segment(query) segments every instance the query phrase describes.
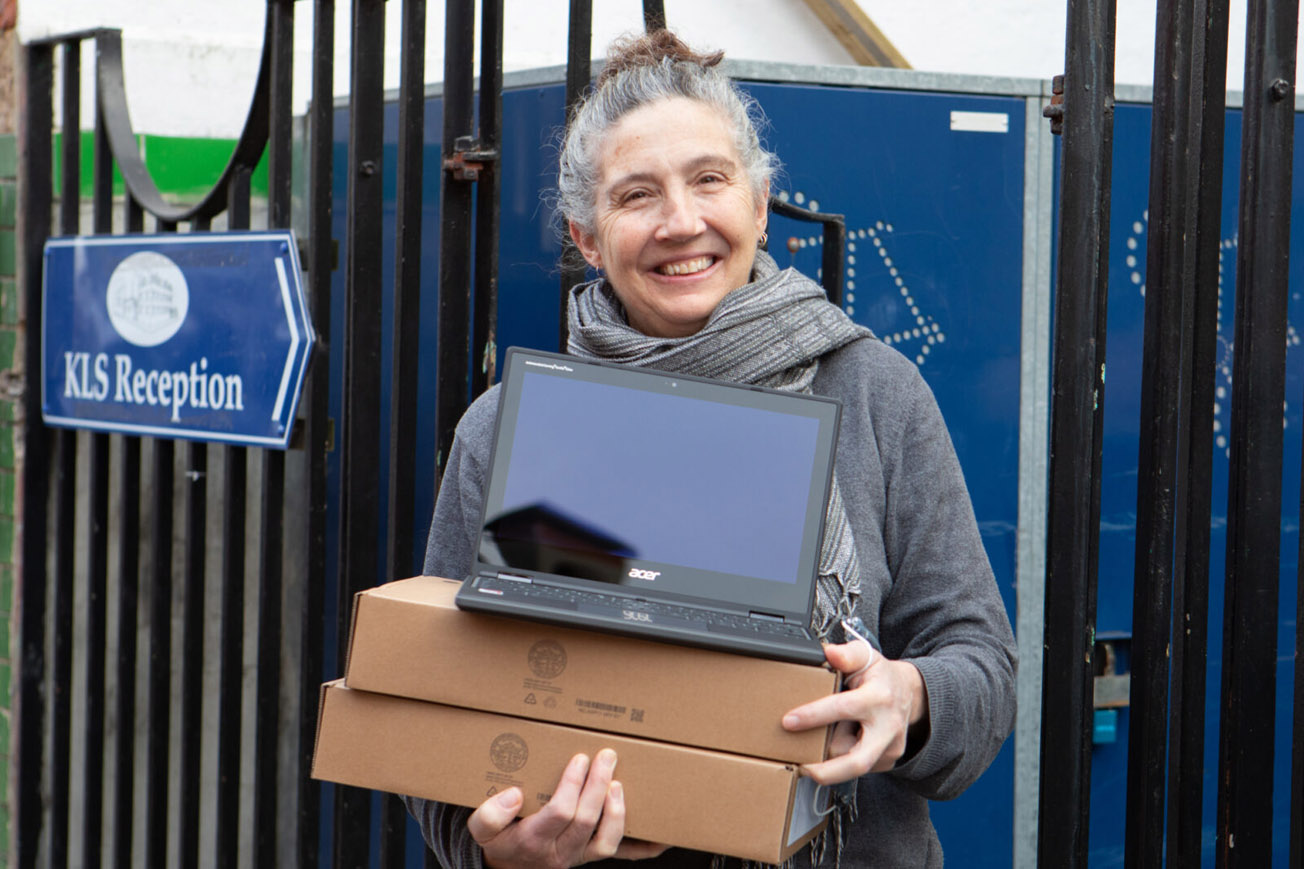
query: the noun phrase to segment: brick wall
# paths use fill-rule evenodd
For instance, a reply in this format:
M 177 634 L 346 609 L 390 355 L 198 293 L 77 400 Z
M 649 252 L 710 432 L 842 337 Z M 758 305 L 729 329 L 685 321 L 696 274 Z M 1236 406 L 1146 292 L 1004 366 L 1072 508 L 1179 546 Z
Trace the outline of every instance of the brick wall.
M 18 402 L 0 393 L 0 866 L 13 865 L 11 827 L 14 784 L 11 780 L 12 686 L 16 567 L 16 450 L 18 431 L 14 421 Z M 18 347 L 20 313 L 18 304 L 17 269 L 17 160 L 16 113 L 19 92 L 15 82 L 20 52 L 17 36 L 13 29 L 15 4 L 6 0 L 0 0 L 0 107 L 0 146 L 0 375 L 21 366 Z
M 5 783 L 0 795 L 0 862 L 6 863 L 10 850 L 11 802 L 13 790 L 10 781 L 11 688 L 12 678 L 11 624 L 14 610 L 15 565 L 16 483 L 15 442 L 17 434 L 15 423 L 16 402 L 0 396 L 0 783 Z M 13 134 L 0 132 L 0 371 L 12 370 L 17 362 L 18 316 L 16 274 L 16 207 L 17 193 L 16 138 Z

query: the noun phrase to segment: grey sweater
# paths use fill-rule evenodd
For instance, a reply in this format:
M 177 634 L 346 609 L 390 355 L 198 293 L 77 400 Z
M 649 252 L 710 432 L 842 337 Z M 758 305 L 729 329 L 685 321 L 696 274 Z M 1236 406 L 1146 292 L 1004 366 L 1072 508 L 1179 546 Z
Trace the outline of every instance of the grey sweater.
M 888 773 L 864 775 L 858 782 L 858 817 L 847 832 L 840 865 L 852 867 L 942 866 L 941 848 L 929 816 L 928 801 L 955 798 L 987 768 L 1014 724 L 1015 647 L 1011 629 L 977 528 L 961 470 L 935 400 L 912 362 L 876 340 L 863 338 L 823 357 L 811 391 L 841 400 L 844 405 L 835 466 L 860 558 L 862 590 L 858 614 L 878 636 L 887 657 L 912 661 L 922 673 L 929 700 L 929 735 L 910 758 Z M 459 423 L 435 509 L 424 566 L 426 574 L 461 578 L 470 572 L 497 403 L 496 387 L 476 400 Z M 444 867 L 481 867 L 481 853 L 465 828 L 468 809 L 408 798 L 408 806 Z M 710 856 L 673 849 L 657 860 L 633 864 L 613 860 L 591 865 L 658 867 L 707 866 Z M 797 866 L 810 866 L 808 848 L 796 860 Z M 833 866 L 835 849 L 830 847 L 821 866 Z

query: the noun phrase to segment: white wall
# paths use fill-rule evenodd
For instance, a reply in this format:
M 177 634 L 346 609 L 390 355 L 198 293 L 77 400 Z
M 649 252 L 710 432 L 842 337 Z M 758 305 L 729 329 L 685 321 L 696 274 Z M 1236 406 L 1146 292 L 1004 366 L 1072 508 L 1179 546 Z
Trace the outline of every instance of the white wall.
M 938 71 L 1047 78 L 1064 71 L 1067 2 L 1052 0 L 924 0 L 914 3 L 902 3 L 897 0 L 859 0 L 860 6 L 893 41 L 913 67 Z M 1120 84 L 1150 85 L 1152 81 L 1156 12 L 1156 0 L 1117 0 L 1115 79 Z M 1243 81 L 1246 0 L 1231 0 L 1228 55 L 1228 89 L 1241 90 Z
M 165 135 L 235 137 L 243 124 L 256 75 L 263 33 L 264 0 L 170 0 L 165 4 L 144 4 L 136 0 L 63 0 L 20 5 L 19 35 L 22 41 L 98 26 L 115 26 L 123 30 L 125 79 L 136 132 Z M 852 59 L 800 0 L 666 0 L 667 17 L 676 31 L 694 46 L 725 49 L 730 57 L 824 64 L 850 64 Z M 505 0 L 504 67 L 509 71 L 566 63 L 568 0 Z M 593 15 L 593 54 L 598 57 L 613 36 L 642 28 L 642 0 L 596 0 Z M 303 112 L 311 86 L 312 3 L 296 2 L 295 112 Z M 443 2 L 433 0 L 427 5 L 427 81 L 443 78 Z M 348 93 L 350 2 L 336 0 L 335 93 Z M 386 88 L 398 87 L 401 1 L 386 2 Z M 89 43 L 82 58 L 85 94 L 91 94 L 93 59 Z M 82 127 L 92 125 L 92 105 L 84 99 Z
M 167 135 L 234 137 L 243 123 L 257 68 L 262 37 L 265 0 L 169 0 L 165 3 L 142 3 L 138 0 L 34 0 L 20 5 L 19 36 L 25 40 L 96 26 L 119 26 L 123 31 L 127 88 L 136 131 Z M 1048 78 L 1063 69 L 1066 3 L 1061 0 L 919 0 L 860 0 L 861 5 L 916 69 L 972 74 Z M 674 29 L 694 46 L 724 49 L 730 57 L 817 64 L 851 64 L 850 57 L 801 0 L 665 0 L 667 18 Z M 564 64 L 569 0 L 505 0 L 504 65 L 509 70 Z M 1120 83 L 1149 84 L 1152 78 L 1155 0 L 1118 0 L 1116 78 Z M 613 35 L 641 28 L 641 0 L 594 0 L 593 54 L 598 57 Z M 302 112 L 309 92 L 312 3 L 296 2 L 295 112 Z M 427 81 L 442 79 L 444 3 L 433 0 L 428 4 Z M 1246 0 L 1232 0 L 1228 88 L 1241 89 Z M 350 1 L 336 0 L 336 94 L 347 93 Z M 387 20 L 386 87 L 397 87 L 401 0 L 385 2 Z M 94 63 L 88 45 L 82 66 L 88 89 Z M 83 103 L 83 127 L 90 126 L 92 105 Z

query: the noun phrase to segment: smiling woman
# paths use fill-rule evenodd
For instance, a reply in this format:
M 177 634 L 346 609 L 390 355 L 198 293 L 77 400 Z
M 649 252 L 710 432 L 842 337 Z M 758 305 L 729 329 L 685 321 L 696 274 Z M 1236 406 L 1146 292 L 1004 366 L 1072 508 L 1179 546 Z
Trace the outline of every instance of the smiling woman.
M 589 264 L 605 272 L 633 327 L 650 336 L 683 337 L 699 331 L 727 293 L 748 282 L 767 217 L 768 181 L 759 193 L 752 188 L 723 117 L 711 106 L 681 96 L 655 102 L 627 114 L 610 132 L 599 153 L 600 175 L 596 191 L 595 228 L 591 231 L 572 219 L 569 233 Z
M 776 724 L 791 731 L 833 727 L 828 759 L 802 769 L 816 783 L 838 786 L 827 831 L 793 859 L 796 866 L 942 866 L 941 848 L 929 817 L 928 800 L 955 797 L 987 768 L 1013 724 L 1015 656 L 1012 633 L 979 535 L 959 465 L 935 401 L 914 365 L 828 302 L 822 288 L 792 269 L 781 270 L 764 250 L 768 189 L 777 160 L 758 143 L 755 105 L 717 69 L 721 54 L 697 54 L 666 30 L 613 45 L 599 81 L 573 115 L 560 158 L 557 201 L 563 222 L 583 257 L 601 276 L 571 289 L 567 314 L 570 354 L 838 399 L 844 407 L 819 559 L 813 631 L 824 641 L 828 665 L 844 674 L 842 692 L 791 710 Z M 514 787 L 495 794 L 473 811 L 411 798 L 407 803 L 443 866 L 569 866 L 594 861 L 643 859 L 658 867 L 724 867 L 736 860 L 625 839 L 625 802 L 615 752 L 575 756 L 544 808 L 518 819 L 524 795 Z M 437 500 L 423 571 L 440 577 L 472 574 L 498 397 L 495 388 L 476 401 L 459 423 Z M 721 539 L 728 516 L 689 532 Z M 879 650 L 857 636 L 875 634 Z

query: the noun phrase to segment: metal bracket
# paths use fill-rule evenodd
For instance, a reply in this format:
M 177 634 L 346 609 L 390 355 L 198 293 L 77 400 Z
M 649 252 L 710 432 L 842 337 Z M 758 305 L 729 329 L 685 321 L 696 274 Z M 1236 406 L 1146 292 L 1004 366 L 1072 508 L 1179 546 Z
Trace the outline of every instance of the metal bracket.
M 479 181 L 480 172 L 499 159 L 499 150 L 491 148 L 482 148 L 479 140 L 469 136 L 463 136 L 455 139 L 453 155 L 443 158 L 442 167 L 446 172 L 450 172 L 456 181 Z
M 1064 74 L 1053 76 L 1052 83 L 1052 94 L 1050 104 L 1044 108 L 1042 114 L 1051 121 L 1051 132 L 1055 135 L 1061 135 L 1063 130 L 1064 106 L 1064 89 L 1065 83 Z

